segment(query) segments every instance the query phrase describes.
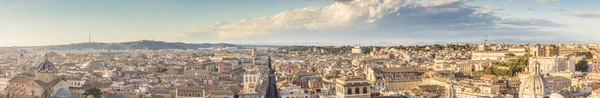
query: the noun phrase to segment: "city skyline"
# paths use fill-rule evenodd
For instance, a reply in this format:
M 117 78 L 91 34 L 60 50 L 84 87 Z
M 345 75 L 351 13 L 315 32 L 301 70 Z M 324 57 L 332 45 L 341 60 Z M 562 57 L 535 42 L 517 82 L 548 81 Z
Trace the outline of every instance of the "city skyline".
M 410 45 L 419 44 L 452 43 L 464 42 L 473 43 L 482 41 L 484 36 L 489 36 L 488 40 L 492 42 L 523 43 L 529 42 L 536 43 L 592 43 L 600 41 L 594 37 L 599 36 L 600 14 L 599 1 L 569 0 L 433 0 L 291 0 L 231 1 L 227 0 L 215 1 L 84 1 L 18 1 L 0 0 L 0 33 L 0 46 L 29 46 L 52 45 L 87 42 L 90 34 L 93 42 L 120 42 L 153 39 L 172 42 L 201 43 L 267 44 L 271 43 L 294 44 L 302 43 L 344 45 L 361 44 L 365 45 L 392 44 Z

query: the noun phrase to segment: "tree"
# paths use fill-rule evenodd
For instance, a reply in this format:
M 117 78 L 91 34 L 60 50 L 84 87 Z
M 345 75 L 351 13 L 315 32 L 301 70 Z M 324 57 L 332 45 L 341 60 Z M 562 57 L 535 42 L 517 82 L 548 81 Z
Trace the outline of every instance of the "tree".
M 576 65 L 576 70 L 582 72 L 587 72 L 588 68 L 587 62 L 588 64 L 588 62 L 584 60 L 579 61 Z
M 89 96 L 87 97 L 91 96 L 93 98 L 102 98 L 102 94 L 101 90 L 95 87 L 90 89 L 84 90 L 86 91 L 82 94 L 85 96 Z
M 528 53 L 524 55 L 524 57 L 529 58 L 529 57 L 533 57 L 533 55 Z
M 591 52 L 574 52 L 574 53 L 567 55 L 570 56 L 583 56 L 587 58 L 592 58 L 593 56 Z
M 512 53 L 508 53 L 506 54 L 505 55 L 505 56 L 510 57 L 516 56 L 516 55 Z

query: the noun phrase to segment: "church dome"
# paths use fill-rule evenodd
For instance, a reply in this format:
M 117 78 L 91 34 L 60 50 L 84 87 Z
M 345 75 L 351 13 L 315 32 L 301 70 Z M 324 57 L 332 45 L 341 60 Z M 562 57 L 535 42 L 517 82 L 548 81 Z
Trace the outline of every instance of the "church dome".
M 535 67 L 536 72 L 527 76 L 521 83 L 520 86 L 519 93 L 521 98 L 530 98 L 528 97 L 536 98 L 540 98 L 549 96 L 551 93 L 549 86 L 550 86 L 546 78 L 543 77 L 543 75 L 539 74 L 539 69 L 537 66 L 539 65 L 533 65 L 537 67 Z
M 44 57 L 44 61 L 40 62 L 37 66 L 38 71 L 42 71 L 46 72 L 50 71 L 54 71 L 56 68 L 52 62 L 51 63 L 45 55 Z
M 102 68 L 106 67 L 104 63 L 101 61 L 95 60 L 91 60 L 81 65 L 80 68 L 84 69 L 93 68 Z
M 56 96 L 67 97 L 71 96 L 72 93 L 67 89 L 63 88 L 62 88 L 58 89 L 58 90 L 55 94 Z

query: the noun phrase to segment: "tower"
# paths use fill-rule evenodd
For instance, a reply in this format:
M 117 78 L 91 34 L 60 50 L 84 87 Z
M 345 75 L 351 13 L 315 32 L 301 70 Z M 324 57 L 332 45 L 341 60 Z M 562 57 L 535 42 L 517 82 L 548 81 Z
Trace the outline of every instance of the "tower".
M 484 40 L 482 44 L 480 45 L 478 45 L 478 50 L 480 51 L 484 51 L 488 50 L 487 44 L 487 40 L 488 36 L 484 36 Z
M 251 52 L 252 65 L 254 65 L 252 66 L 256 65 L 256 55 L 255 51 L 256 53 L 256 48 L 253 48 Z

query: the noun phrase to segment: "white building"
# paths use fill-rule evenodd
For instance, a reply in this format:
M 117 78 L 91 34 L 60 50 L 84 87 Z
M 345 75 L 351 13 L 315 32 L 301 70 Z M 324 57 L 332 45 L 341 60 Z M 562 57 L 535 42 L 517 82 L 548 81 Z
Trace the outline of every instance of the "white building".
M 516 56 L 523 56 L 528 53 L 527 52 L 520 48 L 509 48 L 508 51 L 476 51 L 472 52 L 472 56 L 471 60 L 501 60 L 502 57 L 505 57 L 505 55 L 511 53 L 515 55 Z
M 263 77 L 261 77 L 261 74 L 257 71 L 252 71 L 245 73 L 243 76 L 244 80 L 243 82 L 245 90 L 249 90 L 245 92 L 252 93 L 254 93 L 258 91 L 254 91 L 256 87 L 259 83 L 262 79 L 263 81 Z
M 361 46 L 358 45 L 356 46 L 354 48 L 353 47 L 351 51 L 353 52 L 351 53 L 358 54 L 362 54 L 364 52 L 361 47 Z
M 279 91 L 281 98 L 310 98 L 310 94 L 306 89 L 299 87 L 301 86 L 293 85 L 289 85 L 291 86 L 281 87 L 279 90 Z
M 11 79 L 7 78 L 0 78 L 0 95 L 4 95 L 1 93 L 4 93 L 4 89 L 9 85 L 9 82 L 7 82 Z
M 500 89 L 498 87 L 490 86 L 459 86 L 454 90 L 456 90 L 455 93 L 456 98 L 495 98 L 499 97 L 499 93 Z
M 539 63 L 540 65 L 540 70 L 541 74 L 545 74 L 559 72 L 574 72 L 575 70 L 575 65 L 574 60 L 571 59 L 566 57 L 558 56 L 556 57 L 533 57 L 529 59 L 529 65 L 533 65 L 535 63 Z M 534 72 L 532 66 L 529 67 L 530 71 L 528 72 Z

